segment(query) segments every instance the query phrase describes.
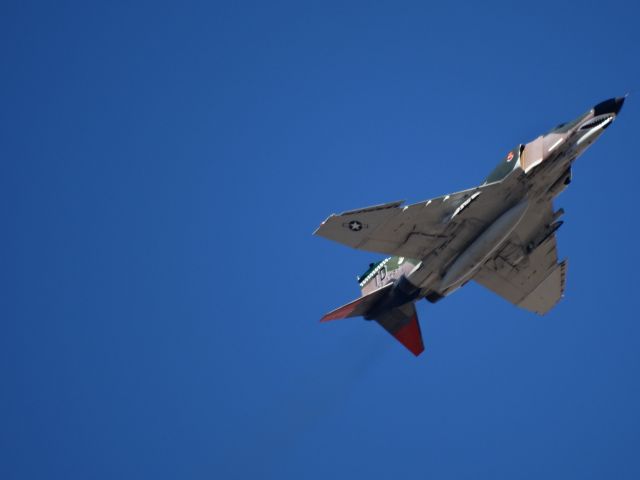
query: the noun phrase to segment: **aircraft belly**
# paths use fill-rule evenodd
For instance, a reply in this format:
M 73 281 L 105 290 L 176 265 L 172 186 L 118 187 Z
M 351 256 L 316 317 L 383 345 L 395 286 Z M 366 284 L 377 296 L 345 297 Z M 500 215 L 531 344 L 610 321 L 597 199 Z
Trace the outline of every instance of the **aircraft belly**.
M 441 292 L 461 283 L 469 278 L 504 241 L 508 237 L 518 224 L 526 212 L 528 207 L 528 201 L 522 201 L 502 214 L 475 239 L 456 259 L 448 269 L 438 287 L 437 290 Z

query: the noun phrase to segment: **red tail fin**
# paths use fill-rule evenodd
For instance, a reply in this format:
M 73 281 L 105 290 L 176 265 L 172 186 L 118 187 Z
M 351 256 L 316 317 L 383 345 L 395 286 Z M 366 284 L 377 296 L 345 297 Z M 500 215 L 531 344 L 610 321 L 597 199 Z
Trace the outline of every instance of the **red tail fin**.
M 424 346 L 420 327 L 416 314 L 410 320 L 410 321 L 394 334 L 394 337 L 415 355 L 417 356 L 424 351 Z
M 414 302 L 410 302 L 399 307 L 384 311 L 375 314 L 375 320 L 409 350 L 417 356 L 425 350 Z M 390 283 L 383 287 L 357 299 L 328 313 L 322 317 L 321 322 L 325 322 L 333 320 L 366 315 L 390 290 L 394 284 Z
M 421 332 L 414 303 L 412 302 L 400 307 L 383 312 L 376 321 L 417 357 L 424 351 L 424 346 Z

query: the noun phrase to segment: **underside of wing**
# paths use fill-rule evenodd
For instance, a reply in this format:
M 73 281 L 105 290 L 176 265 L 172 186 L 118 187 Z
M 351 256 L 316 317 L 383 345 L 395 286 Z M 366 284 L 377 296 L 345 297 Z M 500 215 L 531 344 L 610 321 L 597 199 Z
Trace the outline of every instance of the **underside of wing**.
M 555 221 L 562 212 L 553 212 L 551 202 L 546 202 L 532 208 L 498 252 L 475 275 L 474 280 L 515 305 L 538 314 L 545 314 L 554 307 L 564 294 L 567 264 L 566 260 L 558 263 L 555 232 L 562 223 Z
M 492 220 L 496 205 L 504 200 L 499 182 L 405 206 L 400 201 L 332 215 L 324 221 L 314 233 L 315 234 L 357 249 L 412 258 L 423 258 L 434 249 L 446 242 L 463 221 L 485 223 Z

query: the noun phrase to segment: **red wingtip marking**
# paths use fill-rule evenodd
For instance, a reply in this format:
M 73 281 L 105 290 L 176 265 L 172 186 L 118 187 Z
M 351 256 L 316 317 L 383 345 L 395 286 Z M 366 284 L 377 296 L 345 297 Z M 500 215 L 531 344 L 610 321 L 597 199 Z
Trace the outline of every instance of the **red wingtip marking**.
M 424 351 L 424 347 L 420 328 L 416 315 L 411 320 L 398 331 L 393 336 L 415 355 L 417 356 Z

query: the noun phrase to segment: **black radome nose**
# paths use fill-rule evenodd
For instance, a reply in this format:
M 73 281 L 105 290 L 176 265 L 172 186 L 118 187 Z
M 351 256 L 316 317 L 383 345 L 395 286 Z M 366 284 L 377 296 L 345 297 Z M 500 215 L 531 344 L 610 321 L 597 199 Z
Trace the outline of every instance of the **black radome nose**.
M 621 108 L 625 100 L 625 97 L 616 97 L 604 101 L 598 104 L 594 108 L 594 116 L 602 115 L 603 114 L 612 113 L 617 115 Z

